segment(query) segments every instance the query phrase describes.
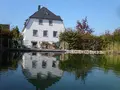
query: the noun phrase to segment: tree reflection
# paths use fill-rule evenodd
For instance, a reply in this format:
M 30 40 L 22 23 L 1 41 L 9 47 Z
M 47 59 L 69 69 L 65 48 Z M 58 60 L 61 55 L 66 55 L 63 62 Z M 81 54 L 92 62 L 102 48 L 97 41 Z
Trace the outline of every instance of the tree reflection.
M 18 62 L 19 57 L 20 59 L 19 55 L 20 57 L 20 53 L 16 53 L 10 52 L 4 51 L 6 52 L 0 53 L 0 71 L 11 69 L 14 70 L 18 67 L 18 63 L 17 65 Z
M 99 67 L 104 69 L 104 71 L 106 71 L 113 70 L 113 71 L 116 75 L 120 76 L 120 55 L 106 55 L 106 57 L 105 55 L 103 59 L 102 57 L 102 59 L 99 63 Z
M 64 56 L 64 60 L 61 60 L 59 64 L 60 69 L 64 70 L 65 71 L 69 71 L 67 72 L 73 73 L 75 74 L 75 78 L 76 80 L 80 78 L 82 81 L 83 79 L 84 83 L 87 76 L 89 72 L 90 73 L 94 67 L 102 68 L 105 71 L 103 72 L 108 72 L 109 70 L 113 70 L 113 71 L 116 75 L 120 75 L 120 56 L 108 55 L 85 55 L 71 54 L 67 54 Z
M 93 64 L 93 63 L 91 59 L 91 56 L 87 55 L 83 55 L 73 54 L 75 55 L 68 54 L 68 59 L 63 61 L 60 61 L 59 67 L 63 70 L 66 71 L 70 72 L 75 73 L 75 75 L 76 77 L 74 78 L 79 79 L 80 78 L 84 81 L 86 77 L 88 72 L 90 72 L 91 68 L 92 70 Z

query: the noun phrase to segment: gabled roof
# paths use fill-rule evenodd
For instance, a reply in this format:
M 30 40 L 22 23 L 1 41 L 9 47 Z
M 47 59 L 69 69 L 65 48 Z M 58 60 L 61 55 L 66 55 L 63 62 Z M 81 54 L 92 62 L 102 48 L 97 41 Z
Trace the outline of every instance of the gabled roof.
M 60 16 L 58 16 L 51 12 L 51 11 L 44 7 L 43 7 L 40 9 L 32 15 L 31 14 L 30 18 L 43 19 L 54 20 L 58 20 L 63 21 Z

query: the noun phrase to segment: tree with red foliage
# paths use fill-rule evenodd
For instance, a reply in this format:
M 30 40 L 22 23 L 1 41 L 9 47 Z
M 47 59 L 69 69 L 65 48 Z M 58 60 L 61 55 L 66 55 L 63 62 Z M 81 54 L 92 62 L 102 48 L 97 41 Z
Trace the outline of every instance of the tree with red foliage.
M 83 19 L 80 23 L 78 20 L 76 28 L 77 30 L 78 31 L 74 30 L 67 30 L 64 32 L 60 34 L 60 41 L 64 41 L 64 42 L 68 43 L 68 49 L 83 50 L 102 50 L 103 44 L 104 44 L 102 39 L 98 36 L 93 35 L 92 32 L 93 34 L 93 29 L 89 27 L 87 20 L 87 18 Z
M 78 21 L 77 22 L 77 26 L 76 27 L 77 31 L 81 34 L 89 34 L 93 33 L 93 29 L 89 27 L 87 20 L 87 16 L 86 18 L 81 21 L 82 22 Z

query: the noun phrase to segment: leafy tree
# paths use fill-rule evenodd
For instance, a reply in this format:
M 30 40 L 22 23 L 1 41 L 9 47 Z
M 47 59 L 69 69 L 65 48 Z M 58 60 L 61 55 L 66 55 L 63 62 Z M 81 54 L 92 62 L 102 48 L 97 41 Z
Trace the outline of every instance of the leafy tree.
M 9 29 L 9 25 L 4 25 L 0 24 L 0 44 L 3 48 L 2 49 L 5 47 L 11 47 L 11 43 L 12 42 L 8 41 L 12 39 L 12 36 Z
M 17 26 L 11 29 L 13 30 L 11 30 L 12 38 L 15 40 L 12 40 L 13 46 L 14 48 L 18 48 L 22 46 L 22 38 L 23 38 L 20 32 L 18 27 Z
M 79 47 L 79 43 L 80 35 L 76 32 L 72 31 L 68 31 L 66 30 L 65 32 L 61 33 L 59 37 L 60 37 L 60 42 L 64 41 L 68 43 L 69 47 L 68 45 L 69 49 L 78 49 Z
M 14 39 L 19 39 L 21 35 L 20 36 L 19 28 L 17 26 L 15 27 L 11 30 L 11 34 L 12 34 Z
M 113 33 L 113 40 L 116 42 L 120 42 L 120 28 L 116 29 Z
M 109 51 L 111 47 L 111 49 L 115 46 L 116 49 L 118 46 L 119 43 L 120 45 L 120 28 L 117 29 L 112 33 L 111 34 L 109 30 L 105 31 L 105 34 L 98 36 L 93 35 L 92 33 L 94 32 L 92 28 L 89 27 L 87 20 L 87 18 L 86 18 L 84 19 L 80 22 L 81 21 L 78 21 L 76 26 L 76 30 L 70 29 L 66 29 L 66 31 L 60 34 L 60 42 L 64 42 L 63 41 L 67 43 L 66 45 L 68 45 L 69 49 L 73 49 L 88 50 L 101 50 L 105 49 L 103 50 L 109 49 Z M 116 42 L 117 44 L 117 45 L 115 44 Z
M 9 36 L 11 36 L 10 30 L 4 26 L 5 25 L 0 24 L 0 35 Z
M 76 28 L 78 30 L 66 29 L 66 31 L 60 34 L 60 41 L 64 41 L 68 43 L 69 47 L 69 49 L 74 49 L 87 50 L 85 49 L 90 50 L 101 50 L 102 48 L 103 41 L 100 37 L 92 35 L 93 30 L 89 27 L 87 20 L 87 18 L 83 19 L 80 23 L 78 20 Z
M 81 21 L 82 22 L 78 21 L 77 20 L 77 24 L 76 28 L 79 33 L 84 35 L 85 34 L 92 34 L 93 33 L 93 29 L 89 27 L 87 20 L 87 16 L 86 18 Z

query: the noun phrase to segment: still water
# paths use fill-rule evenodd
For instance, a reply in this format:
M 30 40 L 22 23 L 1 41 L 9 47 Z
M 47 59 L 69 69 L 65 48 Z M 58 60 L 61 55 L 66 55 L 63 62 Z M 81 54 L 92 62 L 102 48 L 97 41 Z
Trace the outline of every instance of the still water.
M 120 56 L 116 56 L 92 55 L 86 55 L 70 54 L 50 53 L 15 53 L 5 52 L 0 54 L 0 90 L 120 90 Z

